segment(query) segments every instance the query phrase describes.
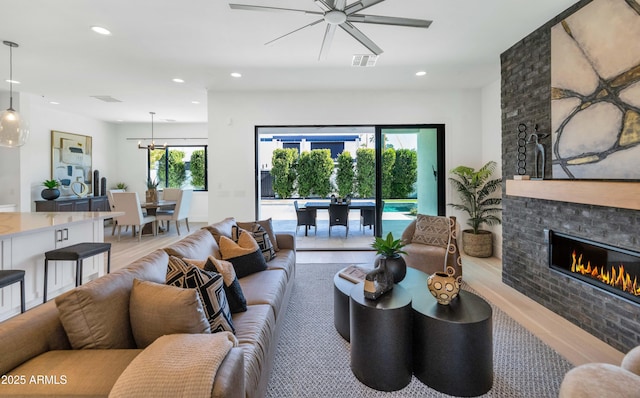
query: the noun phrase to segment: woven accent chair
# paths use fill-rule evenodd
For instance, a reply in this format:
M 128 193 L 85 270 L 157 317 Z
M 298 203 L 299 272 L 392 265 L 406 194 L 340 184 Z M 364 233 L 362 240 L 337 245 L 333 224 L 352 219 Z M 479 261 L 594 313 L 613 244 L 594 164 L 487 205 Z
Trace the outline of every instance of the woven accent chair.
M 305 236 L 307 236 L 309 228 L 312 226 L 314 227 L 314 233 L 318 234 L 317 233 L 317 227 L 316 223 L 317 209 L 312 209 L 300 208 L 297 199 L 294 203 L 297 219 L 296 234 L 297 236 L 298 227 L 303 226 L 305 227 Z

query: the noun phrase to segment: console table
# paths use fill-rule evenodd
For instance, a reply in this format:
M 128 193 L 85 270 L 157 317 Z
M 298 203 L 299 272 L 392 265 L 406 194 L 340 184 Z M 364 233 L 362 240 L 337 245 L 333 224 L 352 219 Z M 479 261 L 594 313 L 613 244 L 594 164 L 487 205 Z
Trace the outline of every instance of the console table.
M 35 200 L 36 212 L 74 212 L 97 211 L 106 212 L 110 211 L 107 196 L 94 196 L 92 197 L 85 197 L 81 198 L 77 197 L 63 197 L 53 200 Z

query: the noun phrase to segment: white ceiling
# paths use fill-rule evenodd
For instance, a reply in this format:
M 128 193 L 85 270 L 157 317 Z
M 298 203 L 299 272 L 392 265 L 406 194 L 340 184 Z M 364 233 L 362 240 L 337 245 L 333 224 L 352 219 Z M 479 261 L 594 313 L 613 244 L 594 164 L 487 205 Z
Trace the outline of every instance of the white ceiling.
M 0 40 L 15 41 L 21 46 L 13 50 L 14 78 L 22 83 L 13 90 L 42 96 L 43 103 L 60 102 L 54 107 L 106 121 L 145 122 L 150 120 L 149 111 L 156 111 L 156 121 L 170 119 L 180 122 L 205 122 L 207 118 L 207 91 L 339 89 L 419 89 L 465 87 L 481 87 L 499 78 L 499 56 L 504 51 L 575 2 L 570 0 L 387 0 L 361 13 L 434 20 L 429 29 L 362 24 L 356 26 L 384 50 L 375 68 L 354 68 L 350 66 L 352 54 L 367 54 L 367 49 L 338 28 L 327 60 L 317 61 L 325 27 L 324 23 L 305 29 L 268 46 L 263 43 L 312 22 L 317 16 L 301 14 L 231 10 L 227 0 L 0 0 L 5 14 L 0 29 Z M 313 0 L 231 0 L 236 3 L 303 9 L 319 11 Z M 0 45 L 0 88 L 8 91 L 9 47 Z M 112 36 L 99 36 L 89 29 L 95 25 L 106 27 L 112 32 Z M 96 95 L 109 95 L 124 102 L 107 103 L 91 98 Z M 417 78 L 414 73 L 424 69 L 428 76 Z M 241 79 L 229 77 L 235 71 L 243 74 Z M 184 79 L 182 85 L 171 81 L 176 77 Z

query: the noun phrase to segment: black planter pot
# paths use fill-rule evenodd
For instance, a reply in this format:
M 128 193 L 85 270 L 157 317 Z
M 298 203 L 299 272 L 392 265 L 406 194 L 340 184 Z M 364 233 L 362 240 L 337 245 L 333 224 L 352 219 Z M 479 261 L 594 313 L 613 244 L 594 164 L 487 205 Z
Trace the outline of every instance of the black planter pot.
M 386 259 L 386 263 L 387 269 L 393 274 L 394 283 L 398 283 L 403 280 L 406 275 L 406 263 L 404 259 L 401 255 L 397 254 L 395 256 L 389 257 L 382 255 L 377 256 L 374 263 L 375 267 L 378 267 L 378 264 L 383 258 Z
M 60 195 L 60 190 L 58 189 L 43 189 L 41 192 L 41 197 L 46 200 L 52 200 L 57 199 Z

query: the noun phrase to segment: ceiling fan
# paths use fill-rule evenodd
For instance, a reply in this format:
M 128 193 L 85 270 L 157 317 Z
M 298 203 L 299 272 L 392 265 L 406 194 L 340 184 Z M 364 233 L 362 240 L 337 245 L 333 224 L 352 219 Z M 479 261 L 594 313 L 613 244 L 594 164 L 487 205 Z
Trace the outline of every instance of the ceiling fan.
M 230 9 L 277 12 L 295 12 L 321 16 L 321 18 L 272 40 L 264 44 L 269 44 L 308 27 L 313 26 L 324 21 L 327 25 L 318 59 L 322 59 L 327 55 L 337 27 L 341 28 L 376 55 L 380 55 L 384 51 L 352 24 L 355 23 L 376 24 L 423 28 L 428 28 L 433 21 L 416 19 L 361 14 L 357 13 L 386 0 L 360 0 L 347 5 L 347 0 L 314 0 L 315 4 L 323 11 L 311 11 L 296 9 L 240 4 L 229 4 Z

